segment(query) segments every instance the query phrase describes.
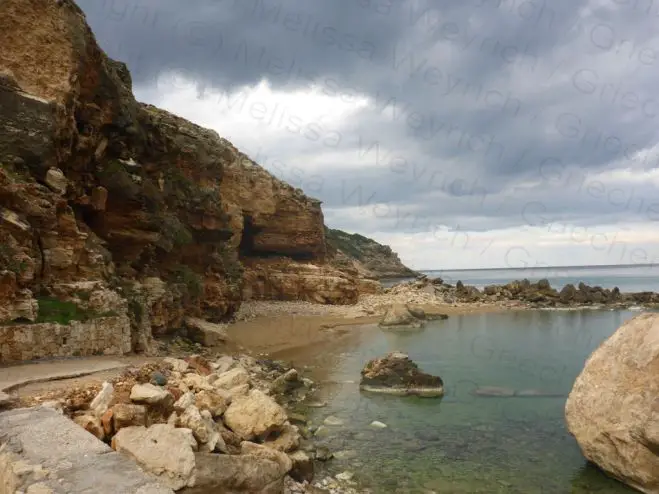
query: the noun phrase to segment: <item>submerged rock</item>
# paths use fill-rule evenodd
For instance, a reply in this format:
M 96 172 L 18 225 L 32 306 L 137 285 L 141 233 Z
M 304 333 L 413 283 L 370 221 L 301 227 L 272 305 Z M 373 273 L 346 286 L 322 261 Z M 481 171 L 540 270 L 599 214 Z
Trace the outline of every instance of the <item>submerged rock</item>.
M 444 395 L 443 382 L 439 376 L 434 376 L 420 371 L 415 363 L 409 359 L 408 355 L 400 352 L 393 352 L 384 357 L 374 359 L 368 362 L 361 373 L 360 389 L 366 391 L 397 395 L 406 396 L 413 395 L 427 397 L 436 397 Z
M 655 494 L 659 492 L 659 315 L 649 313 L 637 316 L 624 324 L 589 357 L 582 372 L 577 378 L 566 402 L 565 413 L 568 430 L 576 439 L 585 457 L 612 476 L 642 492 Z
M 473 394 L 478 396 L 495 397 L 511 397 L 515 395 L 515 390 L 513 389 L 503 387 L 491 386 L 483 386 L 485 387 L 480 387 L 474 390 Z

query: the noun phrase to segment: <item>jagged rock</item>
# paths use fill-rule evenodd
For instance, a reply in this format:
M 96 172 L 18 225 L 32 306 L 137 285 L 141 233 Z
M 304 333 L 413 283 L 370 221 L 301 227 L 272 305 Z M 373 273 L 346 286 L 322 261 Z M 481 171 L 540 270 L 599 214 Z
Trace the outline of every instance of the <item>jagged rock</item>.
M 192 355 L 185 358 L 185 361 L 190 365 L 190 371 L 194 371 L 203 376 L 207 376 L 211 374 L 212 368 L 210 363 L 204 356 L 200 355 Z
M 648 313 L 637 316 L 625 323 L 590 355 L 582 371 L 576 380 L 566 402 L 565 415 L 569 432 L 575 437 L 585 457 L 612 476 L 636 489 L 649 494 L 659 493 L 659 314 Z
M 229 340 L 224 325 L 215 324 L 201 319 L 190 317 L 186 317 L 185 322 L 188 332 L 189 338 L 196 342 L 208 347 L 217 346 Z
M 104 382 L 101 390 L 92 401 L 89 406 L 90 410 L 98 417 L 102 416 L 108 409 L 110 404 L 114 397 L 114 388 L 110 382 Z
M 89 414 L 85 414 L 73 418 L 74 422 L 80 426 L 100 440 L 103 440 L 105 436 L 104 428 L 99 417 Z
M 232 356 L 225 355 L 218 359 L 212 366 L 215 371 L 220 375 L 230 370 L 236 363 L 236 362 Z
M 282 407 L 276 403 L 273 399 L 258 390 L 251 390 L 247 396 L 243 396 L 235 397 L 224 415 L 224 423 L 235 432 L 245 439 L 249 440 L 260 437 L 265 437 L 271 433 L 281 428 L 287 420 L 286 414 Z
M 92 192 L 91 201 L 90 206 L 96 211 L 105 211 L 108 198 L 108 193 L 107 188 L 100 186 L 94 188 Z
M 170 392 L 162 388 L 148 383 L 150 384 L 135 384 L 131 390 L 130 397 L 131 401 L 165 408 L 172 406 L 174 402 L 174 397 Z
M 292 467 L 289 474 L 292 478 L 298 482 L 312 482 L 314 475 L 314 464 L 312 459 L 308 454 L 303 451 L 297 451 L 288 455 L 292 462 Z
M 381 358 L 375 358 L 367 363 L 361 373 L 360 389 L 373 392 L 398 395 L 413 395 L 429 397 L 435 397 L 444 395 L 442 378 L 421 372 L 416 364 L 410 360 L 406 354 L 398 352 L 393 352 Z
M 576 297 L 577 291 L 573 284 L 566 284 L 561 290 L 559 294 L 560 301 L 563 303 L 569 303 L 575 300 L 575 295 Z
M 55 168 L 50 168 L 47 172 L 45 178 L 45 183 L 55 192 L 63 196 L 66 193 L 68 182 L 61 169 Z
M 229 394 L 232 400 L 236 398 L 236 397 L 247 396 L 249 392 L 250 388 L 250 384 L 246 383 L 241 385 L 234 387 L 229 390 Z
M 195 405 L 200 410 L 208 410 L 214 418 L 220 417 L 227 409 L 231 401 L 231 397 L 229 393 L 219 389 L 215 391 L 209 391 L 203 390 L 196 394 L 195 399 Z
M 175 490 L 195 486 L 195 455 L 192 449 L 196 447 L 195 440 L 189 430 L 177 428 L 167 424 L 155 424 L 148 428 L 142 427 L 129 427 L 121 429 L 112 439 L 112 448 L 131 457 L 145 470 L 156 476 L 166 485 Z
M 118 403 L 111 408 L 112 413 L 113 427 L 115 433 L 126 427 L 139 426 L 147 426 L 146 412 L 146 408 L 141 405 Z
M 279 465 L 281 470 L 281 474 L 284 475 L 290 471 L 292 467 L 292 461 L 287 454 L 281 452 L 273 449 L 265 445 L 256 444 L 248 441 L 243 441 L 241 444 L 241 455 L 250 455 L 255 457 L 273 461 Z
M 287 394 L 299 388 L 304 386 L 304 383 L 300 380 L 298 372 L 294 369 L 290 369 L 285 373 L 274 380 L 270 386 L 271 391 L 276 394 Z
M 189 407 L 195 404 L 196 399 L 196 395 L 192 392 L 188 391 L 183 394 L 174 404 L 174 409 L 179 412 L 183 412 Z
M 250 375 L 243 367 L 237 367 L 222 374 L 213 382 L 213 386 L 220 389 L 229 390 L 238 386 L 241 386 L 250 382 Z
M 0 306 L 0 322 L 5 321 L 14 321 L 24 319 L 33 322 L 37 319 L 38 313 L 38 303 L 33 297 L 32 291 L 28 289 L 21 289 L 18 285 L 17 274 L 11 271 L 0 271 L 0 301 L 4 302 Z M 20 267 L 20 262 L 15 259 L 13 259 L 14 267 Z M 11 263 L 11 260 L 6 261 Z
M 219 443 L 224 441 L 218 431 L 211 415 L 207 410 L 200 411 L 193 405 L 187 408 L 181 415 L 178 420 L 179 424 L 183 427 L 191 430 L 195 438 L 199 444 L 200 451 L 205 452 L 212 452 L 217 448 Z M 218 449 L 224 449 L 224 444 L 220 444 Z
M 284 424 L 279 431 L 271 435 L 265 440 L 263 444 L 268 447 L 283 452 L 290 452 L 296 450 L 300 445 L 301 438 L 297 427 L 289 424 Z
M 104 436 L 109 438 L 114 434 L 113 419 L 113 411 L 109 408 L 100 418 L 104 433 Z
M 283 485 L 285 473 L 281 465 L 275 461 L 250 454 L 240 455 L 212 454 L 196 453 L 196 489 L 190 492 L 194 494 L 200 494 L 206 492 L 222 492 L 260 494 L 278 494 L 283 493 Z
M 163 359 L 163 363 L 164 363 L 170 366 L 172 370 L 176 372 L 183 373 L 187 372 L 189 365 L 185 360 L 174 358 L 168 357 Z
M 407 327 L 418 328 L 423 326 L 424 322 L 414 315 L 405 304 L 394 304 L 388 308 L 379 324 L 382 327 Z
M 211 391 L 215 389 L 215 387 L 209 383 L 207 377 L 192 373 L 188 373 L 183 377 L 182 382 L 186 387 L 193 390 L 197 392 L 204 390 L 208 390 Z

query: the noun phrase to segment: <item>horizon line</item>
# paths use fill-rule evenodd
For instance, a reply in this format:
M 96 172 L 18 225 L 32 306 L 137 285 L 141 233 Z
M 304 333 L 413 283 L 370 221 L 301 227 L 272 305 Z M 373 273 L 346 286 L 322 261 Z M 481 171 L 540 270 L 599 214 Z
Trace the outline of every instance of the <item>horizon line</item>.
M 658 265 L 654 263 L 641 263 L 637 264 L 606 264 L 584 265 L 568 265 L 546 266 L 520 267 L 507 267 L 485 268 L 467 268 L 461 269 L 452 268 L 440 269 L 436 268 L 432 269 L 415 269 L 415 271 L 421 272 L 436 271 L 442 272 L 451 271 L 490 271 L 511 270 L 522 271 L 526 270 L 530 271 L 537 270 L 566 269 L 574 268 L 613 267 L 652 267 Z

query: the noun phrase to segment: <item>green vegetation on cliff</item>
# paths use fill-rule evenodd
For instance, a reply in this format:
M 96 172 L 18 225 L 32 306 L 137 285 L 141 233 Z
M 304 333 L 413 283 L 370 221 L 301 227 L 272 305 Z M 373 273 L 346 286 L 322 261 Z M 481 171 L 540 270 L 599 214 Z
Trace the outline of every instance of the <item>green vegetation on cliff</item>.
M 375 278 L 388 278 L 417 276 L 417 273 L 403 264 L 398 256 L 389 246 L 381 244 L 360 234 L 352 234 L 336 229 L 325 227 L 325 235 L 329 254 L 335 264 L 343 265 L 352 263 L 357 270 L 368 276 Z

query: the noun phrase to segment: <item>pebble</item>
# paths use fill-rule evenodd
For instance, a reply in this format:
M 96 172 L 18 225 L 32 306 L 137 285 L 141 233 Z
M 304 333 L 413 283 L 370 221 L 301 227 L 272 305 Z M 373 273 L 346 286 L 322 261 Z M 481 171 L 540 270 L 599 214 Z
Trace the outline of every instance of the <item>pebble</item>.
M 159 386 L 165 386 L 167 383 L 167 378 L 161 373 L 156 371 L 151 374 L 151 380 L 152 384 Z
M 371 427 L 379 429 L 383 429 L 388 427 L 387 425 L 382 422 L 378 421 L 373 421 L 370 425 Z

